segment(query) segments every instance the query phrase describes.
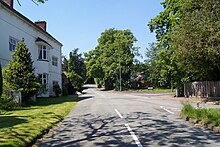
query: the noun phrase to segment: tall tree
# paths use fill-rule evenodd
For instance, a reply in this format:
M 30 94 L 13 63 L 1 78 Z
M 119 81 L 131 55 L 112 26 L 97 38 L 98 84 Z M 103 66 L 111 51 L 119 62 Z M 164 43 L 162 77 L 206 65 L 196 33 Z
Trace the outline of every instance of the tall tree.
M 31 54 L 25 44 L 24 39 L 20 42 L 19 42 L 15 50 L 12 54 L 12 58 L 7 67 L 5 71 L 4 77 L 6 81 L 6 82 L 9 86 L 10 90 L 17 90 L 21 92 L 22 94 L 22 101 L 26 103 L 27 102 L 29 102 L 30 98 L 36 94 L 38 89 L 40 85 L 34 73 L 33 62 L 31 58 Z
M 185 0 L 165 0 L 162 4 L 165 10 L 161 12 L 154 18 L 148 24 L 151 31 L 156 33 L 157 43 L 157 47 L 159 51 L 158 50 L 157 58 L 154 62 L 156 70 L 159 75 L 160 80 L 165 86 L 170 87 L 177 86 L 178 83 L 181 83 L 181 77 L 178 75 L 183 75 L 179 73 L 181 73 L 181 69 L 178 68 L 176 60 L 176 54 L 175 50 L 177 50 L 171 45 L 172 35 L 173 33 L 177 31 L 176 26 L 181 18 L 180 8 L 181 8 L 184 1 Z
M 187 2 L 183 3 L 181 10 L 181 15 L 182 13 L 181 19 L 175 29 L 177 30 L 172 37 L 173 37 L 173 43 L 172 41 L 173 46 L 177 49 L 177 54 L 179 65 L 185 71 L 186 75 L 186 80 L 220 80 L 220 53 L 219 55 L 220 49 L 220 32 L 219 34 L 220 26 L 220 0 L 198 1 L 192 0 Z
M 86 79 L 86 67 L 84 61 L 84 57 L 83 59 L 82 54 L 79 54 L 78 51 L 79 49 L 77 48 L 75 49 L 71 52 L 70 52 L 69 56 L 68 67 L 68 77 L 70 80 L 72 85 L 76 91 L 78 91 L 82 92 L 82 87 Z
M 106 90 L 107 89 L 111 89 L 118 86 L 121 78 L 123 82 L 121 83 L 126 84 L 130 78 L 133 62 L 134 57 L 137 50 L 138 49 L 134 47 L 133 42 L 137 41 L 133 34 L 130 30 L 124 30 L 108 29 L 103 32 L 98 40 L 98 46 L 93 50 L 86 54 L 86 63 L 88 71 L 88 74 L 93 77 L 99 78 L 103 78 L 104 80 Z M 97 74 L 97 73 L 101 73 L 102 74 Z

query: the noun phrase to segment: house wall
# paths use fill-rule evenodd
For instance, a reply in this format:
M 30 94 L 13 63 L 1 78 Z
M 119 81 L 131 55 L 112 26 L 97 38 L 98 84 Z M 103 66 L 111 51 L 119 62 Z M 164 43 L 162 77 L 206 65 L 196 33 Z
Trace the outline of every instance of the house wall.
M 9 38 L 10 36 L 19 40 L 25 39 L 25 43 L 29 50 L 31 54 L 33 62 L 33 66 L 35 67 L 35 72 L 36 76 L 39 74 L 43 73 L 47 73 L 48 75 L 48 92 L 44 95 L 42 95 L 46 97 L 54 95 L 52 87 L 53 87 L 53 81 L 57 81 L 62 88 L 62 84 L 61 75 L 61 48 L 62 46 L 47 35 L 44 34 L 31 24 L 25 20 L 21 18 L 0 4 L 0 62 L 3 67 L 6 67 L 11 58 L 12 51 L 9 50 Z M 52 47 L 51 49 L 48 49 L 48 61 L 39 61 L 38 58 L 38 46 L 35 42 L 38 37 L 42 38 L 44 40 L 49 43 Z M 54 56 L 58 58 L 58 66 L 53 66 L 52 63 L 52 56 Z

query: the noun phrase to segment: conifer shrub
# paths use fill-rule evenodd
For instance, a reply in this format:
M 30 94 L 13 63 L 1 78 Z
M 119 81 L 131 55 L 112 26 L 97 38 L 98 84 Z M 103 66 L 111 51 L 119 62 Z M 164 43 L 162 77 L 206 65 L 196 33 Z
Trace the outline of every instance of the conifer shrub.
M 16 47 L 14 52 L 12 54 L 12 58 L 4 72 L 4 77 L 5 81 L 8 86 L 9 90 L 17 90 L 21 92 L 22 96 L 22 103 L 27 103 L 31 101 L 31 96 L 32 98 L 35 94 L 36 96 L 37 91 L 40 86 L 40 84 L 34 73 L 33 62 L 31 58 L 31 54 L 26 46 L 24 42 L 24 39 L 22 39 L 22 41 L 18 43 L 17 47 Z

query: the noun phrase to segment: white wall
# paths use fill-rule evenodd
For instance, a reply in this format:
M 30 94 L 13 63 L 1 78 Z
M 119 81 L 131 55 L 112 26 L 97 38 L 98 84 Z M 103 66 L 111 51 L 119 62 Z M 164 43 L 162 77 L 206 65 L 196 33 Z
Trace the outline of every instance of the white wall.
M 3 67 L 5 67 L 8 62 L 11 58 L 12 51 L 9 50 L 9 36 L 13 37 L 19 40 L 25 39 L 25 43 L 31 53 L 32 59 L 34 61 L 33 65 L 35 68 L 35 73 L 36 75 L 40 73 L 48 73 L 49 77 L 48 78 L 49 89 L 49 93 L 45 96 L 54 95 L 52 88 L 52 81 L 58 81 L 61 87 L 62 83 L 61 78 L 61 45 L 56 42 L 51 38 L 35 28 L 32 25 L 26 21 L 21 19 L 22 18 L 17 17 L 12 13 L 6 9 L 0 4 L 0 61 Z M 35 42 L 38 37 L 39 37 L 48 42 L 52 47 L 52 49 L 49 49 L 48 55 L 49 59 L 49 62 L 43 61 L 38 61 L 38 46 Z M 57 67 L 52 65 L 52 56 L 56 56 L 58 59 L 58 65 Z

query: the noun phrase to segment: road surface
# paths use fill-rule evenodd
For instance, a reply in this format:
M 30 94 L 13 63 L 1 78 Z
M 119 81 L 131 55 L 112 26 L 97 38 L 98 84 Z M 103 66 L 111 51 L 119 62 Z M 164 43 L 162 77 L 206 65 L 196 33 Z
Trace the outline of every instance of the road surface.
M 89 87 L 81 97 L 82 100 L 77 104 L 68 116 L 63 122 L 45 137 L 37 142 L 37 146 L 43 147 L 50 146 L 89 147 L 99 146 L 110 147 L 135 147 L 158 146 L 185 146 L 183 147 L 190 146 L 220 146 L 220 135 L 203 129 L 197 128 L 180 118 L 179 113 L 182 106 L 180 102 L 165 98 L 160 97 L 161 94 L 151 94 L 129 93 L 121 93 L 101 91 L 91 85 Z

